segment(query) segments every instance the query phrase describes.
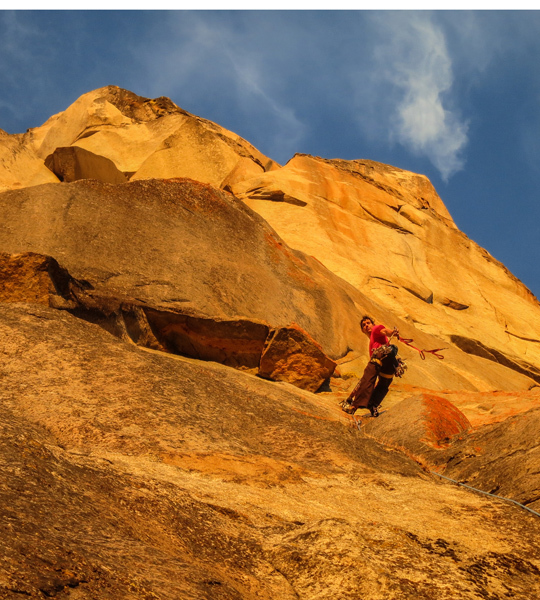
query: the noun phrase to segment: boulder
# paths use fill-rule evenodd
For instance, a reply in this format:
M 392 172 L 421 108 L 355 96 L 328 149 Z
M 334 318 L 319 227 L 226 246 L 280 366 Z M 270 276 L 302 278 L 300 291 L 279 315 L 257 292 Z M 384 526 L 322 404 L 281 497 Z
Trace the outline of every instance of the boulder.
M 75 290 L 81 291 L 84 287 L 83 283 L 75 281 L 69 274 L 67 270 L 61 267 L 56 260 L 51 257 L 30 252 L 18 254 L 9 254 L 0 252 L 0 303 L 35 303 L 57 308 L 75 308 L 77 304 Z
M 266 342 L 261 358 L 258 374 L 262 377 L 278 381 L 284 381 L 304 389 L 314 392 L 318 390 L 325 380 L 331 377 L 337 365 L 333 360 L 326 356 L 321 347 L 311 336 L 296 324 L 286 327 L 282 327 L 271 332 Z
M 61 182 L 71 182 L 83 179 L 95 179 L 107 183 L 125 183 L 127 180 L 126 176 L 117 169 L 115 164 L 111 160 L 79 147 L 74 146 L 56 148 L 54 152 L 45 158 L 45 166 L 51 170 L 58 178 Z
M 107 296 L 93 292 L 89 283 L 76 280 L 51 257 L 32 253 L 12 255 L 0 253 L 0 303 L 35 303 L 70 311 L 73 315 L 98 325 L 119 338 L 131 341 L 145 347 L 218 363 L 255 373 L 259 372 L 263 349 L 267 355 L 265 364 L 268 369 L 273 351 L 268 351 L 270 327 L 266 323 L 237 318 L 232 320 L 199 318 L 172 311 L 159 310 L 132 298 Z M 273 369 L 276 375 L 265 373 L 266 378 L 289 381 L 299 387 L 315 391 L 321 385 L 321 374 L 325 373 L 323 366 L 334 363 L 324 355 L 320 347 L 308 334 L 297 327 L 287 328 L 296 334 L 295 339 L 301 343 L 280 349 L 289 356 L 287 364 Z M 308 367 L 300 374 L 299 365 Z M 281 329 L 275 337 L 281 339 Z

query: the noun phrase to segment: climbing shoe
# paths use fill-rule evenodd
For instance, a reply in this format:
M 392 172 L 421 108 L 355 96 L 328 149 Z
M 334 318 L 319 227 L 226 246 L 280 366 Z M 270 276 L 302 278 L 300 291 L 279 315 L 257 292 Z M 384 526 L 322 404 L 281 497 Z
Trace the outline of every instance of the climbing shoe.
M 369 409 L 372 417 L 377 417 L 379 416 L 379 412 L 377 407 L 370 407 Z
M 345 401 L 341 403 L 341 407 L 343 411 L 344 412 L 348 414 L 355 414 L 353 413 L 357 410 L 356 409 L 353 405 L 348 403 L 348 402 Z

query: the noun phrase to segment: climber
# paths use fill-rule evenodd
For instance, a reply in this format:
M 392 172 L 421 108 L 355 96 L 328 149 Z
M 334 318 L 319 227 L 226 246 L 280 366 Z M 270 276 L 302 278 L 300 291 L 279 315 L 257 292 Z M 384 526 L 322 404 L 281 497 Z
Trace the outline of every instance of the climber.
M 386 395 L 399 363 L 397 357 L 397 346 L 389 344 L 389 337 L 399 336 L 397 329 L 389 330 L 383 324 L 376 325 L 371 317 L 365 316 L 360 321 L 361 329 L 370 339 L 369 345 L 370 361 L 367 365 L 360 381 L 348 397 L 342 404 L 343 411 L 352 414 L 359 408 L 368 408 L 373 417 L 378 417 L 379 413 L 378 408 Z

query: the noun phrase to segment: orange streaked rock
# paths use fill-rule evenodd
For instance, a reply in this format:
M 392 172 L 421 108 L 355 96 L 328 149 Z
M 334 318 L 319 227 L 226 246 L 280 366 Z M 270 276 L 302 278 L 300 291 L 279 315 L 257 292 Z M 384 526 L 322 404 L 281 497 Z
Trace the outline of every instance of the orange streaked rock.
M 296 386 L 314 392 L 332 375 L 337 365 L 323 351 L 320 345 L 306 332 L 295 323 L 288 327 L 282 327 L 270 333 L 260 360 L 259 375 L 264 378 L 291 383 Z

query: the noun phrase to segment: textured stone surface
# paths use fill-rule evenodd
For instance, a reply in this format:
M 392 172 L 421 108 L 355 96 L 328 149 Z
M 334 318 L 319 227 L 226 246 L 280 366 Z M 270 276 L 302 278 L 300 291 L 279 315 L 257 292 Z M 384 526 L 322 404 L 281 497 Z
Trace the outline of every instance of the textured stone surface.
M 132 179 L 183 177 L 189 177 L 219 187 L 224 180 L 229 180 L 232 173 L 239 170 L 246 176 L 252 176 L 265 171 L 262 164 L 247 153 L 244 146 L 235 142 L 228 136 L 221 134 L 209 128 L 206 122 L 190 118 L 162 142 L 162 143 L 141 165 Z
M 262 219 L 232 195 L 190 180 L 163 180 L 139 181 L 117 186 L 86 180 L 73 183 L 34 187 L 0 194 L 0 213 L 5 222 L 13 223 L 0 231 L 0 250 L 12 253 L 31 251 L 53 256 L 75 279 L 90 282 L 92 294 L 135 300 L 162 310 L 178 311 L 191 316 L 223 319 L 239 317 L 264 321 L 275 327 L 286 326 L 296 321 L 331 355 L 340 355 L 360 332 L 354 301 L 362 302 L 361 296 L 314 260 L 288 248 Z
M 356 417 L 361 424 L 364 434 L 399 450 L 412 457 L 430 470 L 436 471 L 459 482 L 520 502 L 540 513 L 540 474 L 538 468 L 540 462 L 538 437 L 535 433 L 540 415 L 540 388 L 520 393 L 498 392 L 485 393 L 454 391 L 432 393 L 395 382 L 382 407 L 384 411 L 379 419 L 371 419 L 359 411 Z
M 0 596 L 6 598 L 156 599 L 267 598 L 401 600 L 407 598 L 484 600 L 496 596 L 529 600 L 540 593 L 539 519 L 513 506 L 471 493 L 427 475 L 416 463 L 352 429 L 330 398 L 263 380 L 222 366 L 140 349 L 64 312 L 37 305 L 5 304 L 0 305 L 0 353 L 3 358 L 0 398 L 0 513 L 4 527 L 0 542 Z
M 341 365 L 343 373 L 360 377 L 366 362 L 367 340 L 360 331 L 359 320 L 366 313 L 391 326 L 398 326 L 403 335 L 414 338 L 419 347 L 432 348 L 449 347 L 444 361 L 431 358 L 421 362 L 416 352 L 403 345 L 402 353 L 412 363 L 405 380 L 409 383 L 435 389 L 526 389 L 535 383 L 529 377 L 490 360 L 465 353 L 446 341 L 430 336 L 399 319 L 329 271 L 317 260 L 292 249 L 255 213 L 232 195 L 200 183 L 180 179 L 137 181 L 115 186 L 90 180 L 29 188 L 0 193 L 0 251 L 12 253 L 36 252 L 53 257 L 79 282 L 86 286 L 85 305 L 90 311 L 95 306 L 94 320 L 118 335 L 125 335 L 121 306 L 140 306 L 160 311 L 220 321 L 242 318 L 251 321 L 261 321 L 273 327 L 287 327 L 294 321 L 311 336 L 333 360 L 345 355 L 352 349 L 360 351 L 355 362 Z M 148 334 L 147 316 L 138 320 Z M 152 347 L 157 347 L 155 342 L 145 334 Z
M 295 155 L 284 167 L 232 185 L 231 190 L 268 221 L 288 244 L 318 258 L 324 265 L 400 318 L 419 329 L 455 343 L 465 351 L 512 367 L 522 373 L 524 356 L 527 372 L 540 382 L 540 305 L 527 288 L 507 271 L 505 267 L 457 229 L 443 203 L 426 177 L 372 161 L 360 160 L 328 160 L 305 155 Z
M 359 351 L 354 361 L 341 364 L 341 371 L 350 377 L 359 377 L 365 366 L 368 340 L 360 331 L 359 320 L 366 312 L 389 326 L 396 326 L 422 348 L 448 348 L 442 361 L 429 357 L 423 362 L 415 351 L 403 346 L 401 350 L 412 366 L 405 377 L 408 383 L 434 389 L 496 390 L 526 389 L 536 383 L 527 376 L 526 365 L 520 365 L 520 372 L 483 357 L 465 353 L 453 344 L 425 333 L 399 318 L 329 271 L 317 260 L 292 249 L 259 216 L 230 194 L 191 180 L 139 180 L 116 186 L 89 180 L 28 188 L 0 193 L 0 250 L 11 254 L 31 252 L 53 256 L 85 290 L 85 316 L 120 336 L 138 337 L 137 329 L 145 330 L 141 343 L 157 348 L 165 340 L 157 341 L 148 318 L 148 308 L 218 322 L 237 319 L 266 323 L 272 327 L 287 327 L 294 321 L 315 340 L 332 360 L 345 356 L 351 349 Z M 126 331 L 125 312 L 139 324 Z
M 68 272 L 64 269 L 51 257 L 29 252 L 30 253 L 14 254 L 0 253 L 0 302 L 6 303 L 22 302 L 43 304 L 47 306 L 60 306 L 69 301 L 70 291 L 72 280 Z M 74 307 L 73 303 L 68 305 Z
M 540 512 L 540 445 L 537 431 L 540 424 L 540 407 L 509 418 L 499 423 L 485 425 L 454 443 L 452 447 L 438 454 L 428 453 L 426 458 L 447 476 L 488 492 L 513 499 Z
M 253 370 L 257 372 L 264 347 L 270 328 L 266 323 L 249 321 L 245 319 L 227 320 L 206 319 L 163 313 L 156 315 L 154 311 L 150 310 L 150 319 L 155 328 L 158 329 L 166 344 L 173 352 L 205 360 L 212 360 L 233 367 Z
M 299 154 L 282 168 L 233 133 L 184 111 L 165 98 L 150 100 L 111 86 L 85 95 L 40 127 L 16 136 L 0 131 L 0 192 L 0 230 L 0 550 L 0 598 L 145 599 L 301 599 L 431 600 L 529 598 L 540 596 L 539 519 L 515 505 L 458 488 L 429 473 L 432 469 L 540 510 L 537 435 L 540 406 L 539 316 L 537 300 L 502 266 L 460 232 L 426 177 L 370 161 L 325 160 Z M 420 349 L 446 348 L 443 361 L 399 344 L 410 366 L 404 379 L 393 383 L 379 419 L 362 419 L 359 427 L 338 407 L 365 369 L 368 342 L 358 328 L 364 313 L 412 338 Z M 113 161 L 132 182 L 114 185 L 89 180 L 60 184 L 43 162 L 58 147 L 82 148 Z M 334 359 L 340 367 L 316 395 L 311 390 L 334 369 Z M 279 383 L 256 377 L 264 350 L 263 369 Z M 170 354 L 167 350 L 195 356 L 203 361 Z
M 62 112 L 52 116 L 42 126 L 30 129 L 25 134 L 9 135 L 4 132 L 0 137 L 0 191 L 55 181 L 56 177 L 45 167 L 44 160 L 59 147 L 78 147 L 109 159 L 123 172 L 136 178 L 157 177 L 189 177 L 218 186 L 225 180 L 234 181 L 240 171 L 243 179 L 279 166 L 239 136 L 211 122 L 184 111 L 167 98 L 147 99 L 115 86 L 108 86 L 85 94 Z
M 218 363 L 260 374 L 269 379 L 288 381 L 301 388 L 316 391 L 333 372 L 335 365 L 309 335 L 298 327 L 283 328 L 272 332 L 269 324 L 246 319 L 215 319 L 189 316 L 177 312 L 158 310 L 150 305 L 127 298 L 92 293 L 90 283 L 76 280 L 51 257 L 32 253 L 10 255 L 0 253 L 0 302 L 9 303 L 23 302 L 40 304 L 69 311 L 76 316 L 99 325 L 117 337 L 145 347 Z
M 390 446 L 402 448 L 407 452 L 419 455 L 424 451 L 433 447 L 440 448 L 448 446 L 455 437 L 466 432 L 471 428 L 471 424 L 463 413 L 447 400 L 439 396 L 424 392 L 410 397 L 396 404 L 386 411 L 383 419 L 368 419 L 365 424 L 365 433 Z
M 127 180 L 124 174 L 119 171 L 111 160 L 79 147 L 74 146 L 56 148 L 54 152 L 45 159 L 45 164 L 58 178 L 61 182 L 71 182 L 83 179 L 95 179 L 107 183 L 125 183 Z
M 469 392 L 458 390 L 437 392 L 438 395 L 442 395 L 463 412 L 474 427 L 481 425 L 501 422 L 508 418 L 540 406 L 540 386 L 535 386 L 530 391 L 517 393 L 498 391 L 489 393 Z
M 368 160 L 330 160 L 297 154 L 282 168 L 236 134 L 185 111 L 166 98 L 147 99 L 112 85 L 88 93 L 42 125 L 14 136 L 2 132 L 0 139 L 0 189 L 16 188 L 57 180 L 42 161 L 58 147 L 81 148 L 112 160 L 127 177 L 142 178 L 188 176 L 235 193 L 259 213 L 277 230 L 276 256 L 286 248 L 290 258 L 298 248 L 319 261 L 363 294 L 354 298 L 355 309 L 346 305 L 343 316 L 359 307 L 390 326 L 396 326 L 425 347 L 451 347 L 451 365 L 420 365 L 407 376 L 411 384 L 437 389 L 494 390 L 526 389 L 540 380 L 540 341 L 534 332 L 540 330 L 540 308 L 532 294 L 497 261 L 458 230 L 427 177 Z M 334 359 L 343 357 L 349 350 L 360 350 L 365 361 L 365 344 L 356 340 L 359 328 L 344 316 L 339 327 L 332 321 L 331 328 L 341 337 L 339 345 L 327 346 L 328 326 L 321 332 L 309 322 L 292 317 L 281 325 L 296 321 L 313 336 Z M 250 317 L 276 322 L 263 314 L 231 313 L 230 306 L 219 314 L 200 305 L 196 308 L 213 317 Z M 302 292 L 294 298 L 297 305 L 307 301 L 309 313 L 313 310 L 313 295 L 301 297 Z M 237 304 L 224 297 L 220 304 Z M 316 311 L 325 310 L 318 301 Z
M 270 335 L 266 342 L 260 361 L 259 374 L 263 377 L 279 381 L 285 381 L 304 389 L 314 392 L 333 374 L 337 364 L 327 357 L 315 340 L 299 327 L 293 324 L 292 326 L 275 330 Z
M 33 148 L 29 147 L 23 134 L 11 135 L 1 131 L 0 136 L 0 192 L 11 189 L 17 189 L 29 186 L 59 181 L 57 177 L 46 167 L 42 158 L 37 156 Z

